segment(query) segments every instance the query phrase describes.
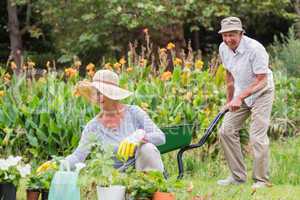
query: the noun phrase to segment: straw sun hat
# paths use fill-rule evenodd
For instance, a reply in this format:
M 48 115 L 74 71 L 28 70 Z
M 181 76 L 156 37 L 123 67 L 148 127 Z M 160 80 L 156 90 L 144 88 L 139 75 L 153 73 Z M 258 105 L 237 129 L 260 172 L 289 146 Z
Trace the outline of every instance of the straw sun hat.
M 75 89 L 77 94 L 84 97 L 88 100 L 93 103 L 97 103 L 97 93 L 99 92 L 108 98 L 114 100 L 121 100 L 126 98 L 133 94 L 133 93 L 127 90 L 123 89 L 119 87 L 119 79 L 118 75 L 114 72 L 109 70 L 98 70 L 95 74 L 92 80 L 93 81 L 81 81 L 77 84 Z

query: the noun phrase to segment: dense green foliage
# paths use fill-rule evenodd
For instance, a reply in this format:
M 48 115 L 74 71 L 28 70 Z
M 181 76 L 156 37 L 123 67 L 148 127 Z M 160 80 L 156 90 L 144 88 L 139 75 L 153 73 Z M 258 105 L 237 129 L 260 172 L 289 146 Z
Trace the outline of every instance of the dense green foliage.
M 206 52 L 211 50 L 219 43 L 220 39 L 217 33 L 221 18 L 230 15 L 240 16 L 248 34 L 267 44 L 272 43 L 273 36 L 281 33 L 286 33 L 289 27 L 296 20 L 296 15 L 293 11 L 293 6 L 289 0 L 279 0 L 261 1 L 257 0 L 235 1 L 222 0 L 204 1 L 189 0 L 173 1 L 144 0 L 138 2 L 131 0 L 115 0 L 111 1 L 103 0 L 69 1 L 25 0 L 10 0 L 17 3 L 18 14 L 22 36 L 26 59 L 33 59 L 41 68 L 48 59 L 58 59 L 62 62 L 70 62 L 74 55 L 79 55 L 84 62 L 99 62 L 104 55 L 119 55 L 126 51 L 129 41 L 142 40 L 143 29 L 147 27 L 155 44 L 164 45 L 170 41 L 184 45 L 184 40 L 192 40 L 192 44 L 196 49 L 200 48 Z M 1 62 L 5 62 L 9 53 L 9 35 L 7 31 L 7 20 L 6 1 L 1 1 L 0 6 L 0 11 L 5 14 L 1 16 L 0 25 L 0 44 L 2 48 L 0 52 Z
M 38 80 L 14 76 L 8 86 L 1 82 L 1 89 L 4 93 L 0 100 L 1 107 L 0 114 L 0 130 L 1 154 L 8 154 L 12 153 L 29 157 L 40 160 L 47 159 L 52 155 L 65 155 L 70 153 L 77 145 L 83 126 L 99 111 L 97 107 L 92 106 L 82 99 L 72 96 L 74 83 L 78 80 L 78 75 L 63 81 L 62 76 L 53 71 Z M 206 71 L 176 67 L 172 75 L 165 72 L 160 75 L 153 75 L 150 67 L 143 67 L 136 66 L 131 72 L 121 72 L 121 85 L 136 93 L 133 97 L 129 98 L 125 103 L 138 105 L 145 109 L 160 127 L 185 123 L 200 123 L 200 128 L 196 133 L 196 138 L 200 136 L 208 124 L 221 108 L 225 101 L 225 91 L 222 79 L 224 75 L 221 66 L 215 76 Z M 295 134 L 299 125 L 299 118 L 297 97 L 299 97 L 299 78 L 287 78 L 279 72 L 275 72 L 277 95 L 274 105 L 272 123 L 270 131 L 270 135 L 275 138 Z M 208 151 L 214 151 L 214 147 L 210 145 Z M 272 128 L 278 123 L 281 129 Z M 216 143 L 215 139 L 211 138 L 210 144 Z
M 273 56 L 274 62 L 274 68 L 279 69 L 284 73 L 287 73 L 288 76 L 295 76 L 300 77 L 300 40 L 296 38 L 294 29 L 292 27 L 289 32 L 288 36 L 281 35 L 280 38 L 285 42 L 283 43 L 279 43 L 278 38 L 274 38 L 276 39 L 274 45 L 271 45 L 270 49 L 272 54 L 275 56 Z

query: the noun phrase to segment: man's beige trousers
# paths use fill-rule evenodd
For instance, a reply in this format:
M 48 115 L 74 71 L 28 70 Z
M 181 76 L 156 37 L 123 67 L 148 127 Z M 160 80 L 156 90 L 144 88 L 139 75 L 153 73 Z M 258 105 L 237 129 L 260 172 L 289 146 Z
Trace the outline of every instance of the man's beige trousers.
M 268 174 L 269 166 L 269 140 L 267 135 L 267 131 L 269 126 L 272 107 L 274 96 L 274 89 L 263 90 L 258 93 L 260 93 L 252 107 L 248 107 L 244 102 L 240 109 L 234 112 L 229 112 L 225 114 L 223 122 L 220 131 L 220 138 L 221 144 L 223 148 L 227 162 L 231 171 L 232 175 L 235 180 L 244 182 L 247 179 L 246 170 L 242 153 L 239 134 L 239 130 L 242 128 L 245 121 L 251 115 L 250 122 L 250 143 L 253 149 L 254 158 L 253 173 L 253 177 L 254 181 L 259 181 L 268 182 L 269 180 Z

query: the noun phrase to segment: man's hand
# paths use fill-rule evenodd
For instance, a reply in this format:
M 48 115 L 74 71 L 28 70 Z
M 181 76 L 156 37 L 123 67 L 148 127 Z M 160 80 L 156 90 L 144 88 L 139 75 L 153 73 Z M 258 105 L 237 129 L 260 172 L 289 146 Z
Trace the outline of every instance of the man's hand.
M 133 133 L 121 142 L 118 148 L 117 155 L 126 161 L 129 159 L 127 158 L 133 157 L 135 152 L 136 147 L 140 146 L 145 140 L 145 131 L 140 129 L 138 129 Z
M 238 97 L 235 98 L 229 102 L 226 106 L 228 108 L 229 108 L 230 111 L 233 112 L 237 111 L 241 106 L 242 104 L 242 99 Z

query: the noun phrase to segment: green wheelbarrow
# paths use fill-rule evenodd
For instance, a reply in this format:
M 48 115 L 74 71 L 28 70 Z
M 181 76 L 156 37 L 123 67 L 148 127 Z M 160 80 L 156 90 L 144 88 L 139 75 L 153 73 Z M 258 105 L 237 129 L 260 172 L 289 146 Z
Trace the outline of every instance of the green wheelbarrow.
M 158 146 L 158 148 L 161 154 L 167 153 L 179 149 L 179 150 L 177 154 L 178 174 L 179 173 L 177 178 L 180 179 L 182 178 L 184 174 L 183 161 L 183 153 L 186 151 L 203 146 L 206 142 L 210 135 L 212 134 L 218 123 L 222 118 L 227 111 L 228 113 L 228 109 L 227 109 L 218 113 L 218 114 L 214 119 L 206 130 L 204 134 L 201 138 L 198 143 L 192 144 L 191 144 L 193 132 L 195 130 L 196 126 L 195 124 L 187 124 L 169 127 L 162 127 L 161 130 L 165 133 L 166 139 L 166 143 L 162 145 Z M 125 171 L 127 168 L 135 163 L 135 159 L 131 159 L 118 170 L 123 171 Z

